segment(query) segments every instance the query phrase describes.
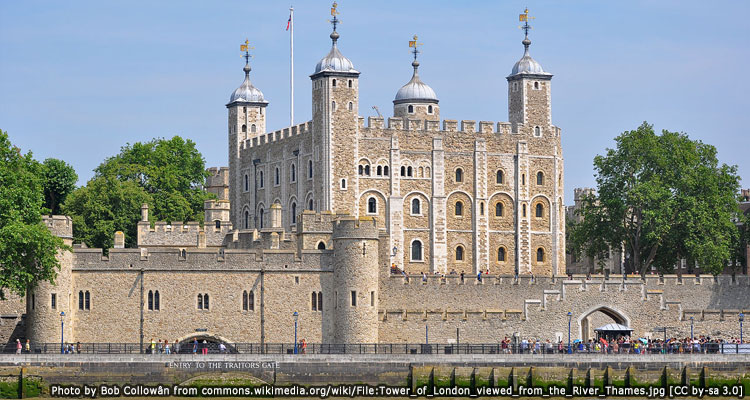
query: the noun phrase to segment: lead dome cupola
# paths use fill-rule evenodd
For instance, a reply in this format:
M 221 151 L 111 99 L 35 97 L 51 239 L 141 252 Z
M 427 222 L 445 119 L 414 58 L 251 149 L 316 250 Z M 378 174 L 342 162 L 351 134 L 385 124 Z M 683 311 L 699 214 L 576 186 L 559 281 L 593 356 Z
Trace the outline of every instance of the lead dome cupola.
M 245 73 L 245 78 L 242 84 L 231 94 L 229 103 L 239 102 L 252 103 L 261 103 L 268 104 L 265 100 L 262 92 L 251 83 L 249 76 L 251 69 L 249 65 L 249 58 L 246 57 L 246 64 L 243 70 Z
M 336 26 L 341 21 L 335 16 L 339 13 L 336 10 L 336 4 L 335 2 L 331 12 L 333 17 L 331 21 L 334 29 L 330 35 L 332 42 L 332 46 L 328 54 L 318 62 L 313 75 L 323 72 L 348 73 L 359 74 L 359 72 L 354 68 L 353 63 L 338 50 L 337 46 L 337 42 L 340 36 L 336 30 Z
M 421 80 L 418 73 L 419 62 L 415 59 L 412 63 L 414 70 L 413 75 L 410 81 L 399 89 L 395 97 L 394 102 L 396 104 L 408 102 L 410 103 L 419 102 L 424 102 L 437 103 L 438 101 L 436 94 L 432 88 Z

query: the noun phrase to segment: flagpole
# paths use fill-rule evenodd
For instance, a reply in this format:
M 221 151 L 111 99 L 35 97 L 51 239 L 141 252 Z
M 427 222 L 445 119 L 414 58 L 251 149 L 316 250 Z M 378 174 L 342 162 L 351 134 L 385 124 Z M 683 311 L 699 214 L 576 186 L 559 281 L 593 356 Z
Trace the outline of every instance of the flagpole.
M 293 41 L 294 33 L 294 22 L 293 15 L 294 9 L 290 5 L 290 126 L 294 126 L 294 60 L 293 49 L 294 39 Z

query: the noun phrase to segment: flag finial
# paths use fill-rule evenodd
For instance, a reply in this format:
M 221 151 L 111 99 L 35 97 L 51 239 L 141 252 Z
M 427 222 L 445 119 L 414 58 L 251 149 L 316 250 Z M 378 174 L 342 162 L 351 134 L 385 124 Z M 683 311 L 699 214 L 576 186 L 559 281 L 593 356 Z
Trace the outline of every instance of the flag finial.
M 519 15 L 519 21 L 524 23 L 524 25 L 518 27 L 523 30 L 525 34 L 525 37 L 522 43 L 527 51 L 531 42 L 528 38 L 528 31 L 534 28 L 529 24 L 529 19 L 535 19 L 535 17 L 530 16 L 528 8 L 525 8 L 524 12 Z
M 249 52 L 249 50 L 253 50 L 255 48 L 250 46 L 249 45 L 249 41 L 247 38 L 244 43 L 240 45 L 241 52 L 242 52 L 246 53 L 242 55 L 246 60 L 246 65 L 244 69 L 246 73 L 246 75 L 249 74 L 250 70 L 249 63 L 249 58 L 252 57 Z
M 417 47 L 423 45 L 423 43 L 419 43 L 417 42 L 418 38 L 419 37 L 415 34 L 412 39 L 414 39 L 409 41 L 409 47 L 414 49 L 411 51 L 414 56 L 414 61 L 418 60 L 417 59 L 417 56 L 420 52 Z
M 332 40 L 334 45 L 335 45 L 338 38 L 339 38 L 339 34 L 336 32 L 336 28 L 339 23 L 342 21 L 338 19 L 337 16 L 339 13 L 337 10 L 337 3 L 334 1 L 331 7 L 331 15 L 333 18 L 329 21 L 332 25 L 333 27 L 333 31 L 330 36 Z

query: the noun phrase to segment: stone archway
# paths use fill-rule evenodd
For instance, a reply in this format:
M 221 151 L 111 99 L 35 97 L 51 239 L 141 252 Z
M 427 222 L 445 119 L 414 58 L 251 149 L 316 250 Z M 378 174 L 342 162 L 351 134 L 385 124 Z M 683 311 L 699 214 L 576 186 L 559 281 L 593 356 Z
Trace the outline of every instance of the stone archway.
M 227 353 L 237 353 L 238 351 L 231 341 L 221 336 L 206 332 L 195 332 L 181 337 L 177 339 L 179 346 L 179 353 L 183 353 L 185 354 L 192 353 L 195 342 L 197 340 L 197 352 L 200 353 L 204 340 L 209 353 L 219 353 L 219 344 L 222 343 L 225 345 Z
M 626 314 L 614 307 L 607 305 L 596 305 L 581 313 L 577 319 L 578 325 L 578 338 L 585 342 L 590 339 L 590 330 L 596 327 L 589 326 L 591 325 L 590 317 L 596 313 L 601 313 L 612 319 L 616 323 L 629 327 L 630 327 L 630 319 Z

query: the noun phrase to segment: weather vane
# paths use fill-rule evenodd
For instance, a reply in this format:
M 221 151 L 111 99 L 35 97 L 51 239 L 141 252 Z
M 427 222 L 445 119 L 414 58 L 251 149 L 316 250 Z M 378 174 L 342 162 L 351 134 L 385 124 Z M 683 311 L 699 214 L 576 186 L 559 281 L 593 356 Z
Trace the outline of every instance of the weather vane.
M 416 34 L 413 36 L 413 40 L 409 41 L 409 47 L 414 49 L 410 52 L 412 52 L 414 56 L 414 60 L 416 61 L 418 53 L 420 53 L 418 50 L 418 46 L 424 45 L 422 44 L 424 43 L 417 43 L 418 37 Z
M 331 8 L 331 12 L 332 20 L 328 21 L 333 25 L 333 29 L 335 32 L 336 28 L 337 24 L 341 22 L 336 16 L 340 13 L 337 11 L 337 3 L 334 1 Z
M 526 38 L 528 35 L 528 31 L 532 29 L 533 29 L 531 25 L 529 25 L 529 19 L 535 19 L 535 17 L 533 17 L 529 16 L 529 13 L 528 8 L 525 8 L 524 13 L 519 15 L 519 20 L 520 22 L 524 22 L 524 26 L 519 26 L 520 29 L 524 30 Z
M 241 47 L 241 51 L 246 53 L 242 56 L 246 58 L 246 63 L 249 63 L 249 59 L 251 56 L 248 51 L 255 48 L 249 46 L 249 42 L 246 38 L 245 43 L 240 46 Z

